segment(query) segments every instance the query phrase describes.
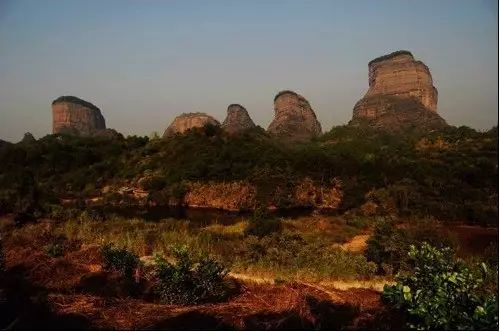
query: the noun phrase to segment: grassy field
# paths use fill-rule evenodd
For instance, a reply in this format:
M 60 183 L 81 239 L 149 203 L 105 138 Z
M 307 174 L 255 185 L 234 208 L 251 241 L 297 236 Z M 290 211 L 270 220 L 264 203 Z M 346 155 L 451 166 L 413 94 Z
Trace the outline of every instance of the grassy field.
M 148 222 L 143 220 L 115 218 L 103 221 L 81 220 L 75 219 L 64 222 L 48 222 L 44 224 L 31 225 L 18 229 L 12 229 L 9 237 L 11 241 L 22 243 L 41 234 L 46 234 L 47 242 L 46 246 L 55 245 L 60 240 L 90 245 L 112 244 L 121 248 L 125 248 L 146 259 L 156 255 L 169 256 L 174 247 L 186 246 L 194 255 L 209 255 L 224 263 L 235 273 L 241 273 L 264 276 L 268 278 L 291 280 L 299 279 L 314 280 L 338 278 L 351 279 L 364 279 L 372 277 L 376 268 L 373 263 L 368 263 L 362 254 L 343 250 L 340 246 L 355 236 L 369 231 L 369 225 L 349 225 L 342 218 L 315 216 L 281 220 L 281 230 L 262 237 L 244 234 L 250 220 L 244 218 L 232 225 L 213 224 L 205 227 L 190 227 L 188 220 L 179 220 L 171 219 L 158 222 Z

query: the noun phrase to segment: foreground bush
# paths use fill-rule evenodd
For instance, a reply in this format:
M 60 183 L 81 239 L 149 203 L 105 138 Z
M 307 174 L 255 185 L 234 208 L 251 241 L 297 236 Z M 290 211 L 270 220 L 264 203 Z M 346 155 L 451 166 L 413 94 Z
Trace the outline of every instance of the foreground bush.
M 131 252 L 125 249 L 121 249 L 115 248 L 109 244 L 105 244 L 102 248 L 101 252 L 103 257 L 103 268 L 106 270 L 110 270 L 117 271 L 123 274 L 124 277 L 128 279 L 132 279 L 133 273 L 137 268 L 139 264 L 139 260 L 138 256 Z
M 224 299 L 229 295 L 229 290 L 224 280 L 228 272 L 226 268 L 216 261 L 210 258 L 192 259 L 186 247 L 174 249 L 174 256 L 176 263 L 172 264 L 160 257 L 156 257 L 155 275 L 157 279 L 155 289 L 162 302 L 172 304 L 195 304 L 209 302 L 216 302 Z
M 411 268 L 407 273 L 398 275 L 396 286 L 384 286 L 383 299 L 405 314 L 407 318 L 408 327 L 415 329 L 432 330 L 498 330 L 498 300 L 496 293 L 486 291 L 484 280 L 487 276 L 488 272 L 486 265 L 482 264 L 482 272 L 472 270 L 461 261 L 454 258 L 453 251 L 449 248 L 437 249 L 424 242 L 420 247 L 411 246 L 408 255 Z

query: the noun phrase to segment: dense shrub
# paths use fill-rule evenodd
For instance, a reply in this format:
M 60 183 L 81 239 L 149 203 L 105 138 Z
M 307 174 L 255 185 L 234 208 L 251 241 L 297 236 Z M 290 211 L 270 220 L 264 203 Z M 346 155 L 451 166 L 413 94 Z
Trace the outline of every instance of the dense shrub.
M 64 248 L 63 244 L 56 242 L 51 244 L 50 244 L 45 247 L 45 251 L 49 256 L 54 257 L 58 257 L 63 256 L 64 252 Z
M 158 256 L 156 260 L 155 275 L 157 280 L 155 287 L 156 292 L 164 303 L 177 304 L 196 304 L 200 303 L 221 301 L 227 297 L 229 293 L 229 289 L 224 279 L 228 271 L 225 267 L 215 260 L 209 257 L 205 257 L 198 259 L 193 259 L 185 246 L 173 249 L 174 258 L 176 259 L 175 265 Z
M 124 277 L 128 279 L 132 279 L 133 274 L 135 270 L 139 264 L 139 260 L 138 256 L 131 252 L 125 249 L 114 248 L 111 244 L 106 244 L 101 248 L 101 252 L 103 257 L 103 268 L 106 270 L 111 270 L 120 272 Z
M 145 177 L 140 180 L 139 184 L 144 190 L 151 191 L 157 191 L 161 190 L 165 187 L 166 183 L 166 181 L 164 177 L 160 175 L 150 175 Z
M 498 302 L 497 293 L 484 292 L 484 280 L 488 272 L 486 265 L 482 264 L 482 273 L 468 267 L 461 261 L 454 258 L 451 248 L 437 249 L 424 242 L 420 247 L 411 246 L 408 253 L 410 266 L 409 271 L 398 275 L 396 286 L 384 286 L 383 299 L 395 308 L 405 313 L 409 327 L 414 329 L 431 330 L 498 330 Z
M 407 253 L 410 245 L 426 241 L 435 246 L 441 247 L 446 246 L 453 246 L 453 241 L 444 231 L 440 230 L 432 220 L 416 221 L 404 228 L 400 227 L 394 222 L 387 220 L 382 220 L 376 224 L 374 232 L 367 242 L 367 249 L 365 253 L 366 258 L 379 266 L 379 272 L 391 273 L 399 271 L 406 263 L 408 258 Z
M 250 219 L 244 231 L 245 236 L 251 236 L 263 237 L 270 234 L 280 232 L 282 229 L 282 225 L 281 220 L 275 217 L 271 217 L 261 210 L 257 210 L 254 214 Z
M 367 277 L 373 275 L 376 271 L 377 267 L 375 263 L 369 262 L 363 255 L 349 252 L 338 248 L 332 248 L 331 244 L 318 242 L 307 242 L 301 236 L 285 233 L 281 234 L 274 234 L 260 238 L 253 236 L 248 237 L 245 241 L 246 248 L 243 253 L 248 263 L 287 274 L 296 275 L 297 273 L 308 274 L 313 271 L 317 275 L 324 277 Z

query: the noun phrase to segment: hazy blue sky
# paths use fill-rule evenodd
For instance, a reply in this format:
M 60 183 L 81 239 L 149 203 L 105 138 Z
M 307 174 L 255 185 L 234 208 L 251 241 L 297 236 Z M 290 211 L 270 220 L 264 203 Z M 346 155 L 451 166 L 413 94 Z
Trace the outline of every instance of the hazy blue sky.
M 485 129 L 497 124 L 498 64 L 497 1 L 463 0 L 406 1 L 402 0 L 293 1 L 237 0 L 228 1 L 80 0 L 0 0 L 0 138 L 17 142 L 27 130 L 39 138 L 52 131 L 50 102 L 61 95 L 75 95 L 100 106 L 109 126 L 125 134 L 147 135 L 154 131 L 162 132 L 178 113 L 196 111 L 207 112 L 223 122 L 228 104 L 239 103 L 245 106 L 256 123 L 266 129 L 273 116 L 273 97 L 280 90 L 291 89 L 305 96 L 310 102 L 325 130 L 350 120 L 354 103 L 366 92 L 368 85 L 367 63 L 373 58 L 396 50 L 407 49 L 430 67 L 439 94 L 438 111 L 450 124 Z

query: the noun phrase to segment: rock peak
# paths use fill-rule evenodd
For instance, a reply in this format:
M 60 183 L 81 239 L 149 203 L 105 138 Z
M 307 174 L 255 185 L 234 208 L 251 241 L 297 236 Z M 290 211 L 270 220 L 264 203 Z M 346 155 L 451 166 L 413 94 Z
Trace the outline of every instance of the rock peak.
M 191 113 L 183 113 L 175 118 L 165 131 L 163 135 L 164 138 L 170 137 L 176 134 L 181 134 L 192 128 L 198 128 L 203 127 L 208 124 L 216 126 L 220 126 L 220 123 L 216 119 L 209 115 L 205 113 L 199 112 L 195 112 Z
M 52 101 L 53 125 L 53 133 L 57 134 L 61 133 L 85 136 L 91 136 L 98 131 L 107 129 L 106 128 L 105 120 L 99 108 L 91 103 L 74 96 L 62 96 Z
M 372 60 L 368 63 L 369 66 L 375 63 L 380 62 L 398 57 L 409 57 L 412 59 L 414 59 L 413 55 L 410 51 L 404 50 L 400 50 L 384 55 L 383 55 Z
M 60 96 L 52 102 L 52 106 L 53 105 L 60 103 L 66 102 L 78 105 L 100 112 L 99 108 L 93 104 L 84 100 L 74 96 Z
M 364 97 L 354 105 L 352 124 L 356 124 L 360 122 L 367 122 L 376 127 L 383 127 L 387 129 L 401 129 L 407 127 L 426 129 L 440 128 L 446 125 L 445 121 L 437 114 L 437 101 L 438 95 L 437 90 L 434 86 L 430 70 L 423 62 L 415 60 L 411 52 L 402 50 L 379 57 L 369 62 L 369 88 Z
M 274 99 L 274 104 L 275 116 L 268 128 L 268 132 L 275 136 L 295 141 L 303 141 L 308 140 L 321 134 L 321 125 L 318 120 L 308 101 L 302 96 L 291 90 L 285 90 L 278 93 Z
M 227 115 L 222 125 L 222 128 L 231 134 L 241 133 L 256 126 L 250 117 L 246 109 L 242 105 L 238 104 L 230 104 L 227 109 Z

